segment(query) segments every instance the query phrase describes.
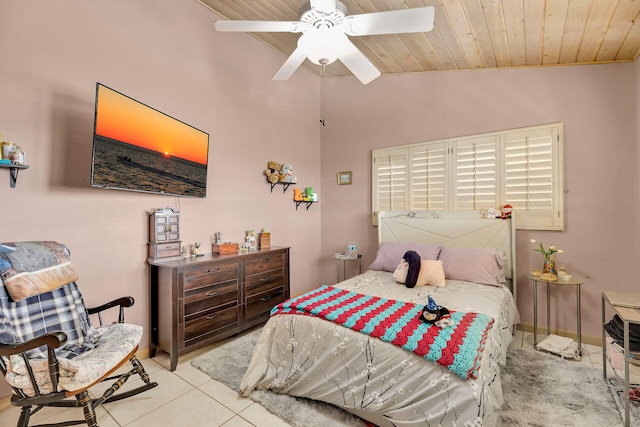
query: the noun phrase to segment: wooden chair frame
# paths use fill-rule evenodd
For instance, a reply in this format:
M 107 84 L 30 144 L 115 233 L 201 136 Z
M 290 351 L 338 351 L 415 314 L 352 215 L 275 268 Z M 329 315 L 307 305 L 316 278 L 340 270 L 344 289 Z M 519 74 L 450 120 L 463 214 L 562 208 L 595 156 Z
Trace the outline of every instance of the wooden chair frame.
M 0 356 L 8 357 L 18 355 L 24 359 L 31 382 L 34 386 L 35 396 L 29 396 L 20 389 L 13 386 L 14 394 L 11 398 L 11 404 L 22 408 L 17 427 L 28 427 L 31 416 L 47 406 L 56 407 L 82 407 L 85 419 L 68 421 L 55 424 L 39 424 L 30 427 L 47 426 L 67 426 L 85 424 L 90 427 L 98 427 L 95 410 L 101 404 L 120 400 L 140 393 L 157 386 L 156 382 L 151 382 L 148 375 L 135 355 L 138 346 L 116 366 L 88 387 L 72 392 L 64 390 L 45 394 L 41 393 L 37 384 L 26 354 L 27 351 L 47 345 L 49 375 L 54 390 L 57 390 L 60 374 L 55 349 L 65 344 L 67 337 L 63 332 L 51 332 L 25 342 L 17 344 L 0 343 Z M 89 315 L 97 314 L 101 327 L 103 323 L 101 313 L 111 308 L 119 307 L 118 320 L 119 324 L 124 322 L 124 309 L 133 306 L 135 300 L 131 297 L 123 297 L 97 307 L 86 309 Z M 100 397 L 92 398 L 88 389 L 101 382 L 114 380 L 112 384 Z M 131 390 L 117 392 L 133 374 L 139 375 L 144 384 Z M 121 375 L 111 376 L 114 372 L 123 366 L 128 361 L 133 365 L 129 371 Z M 0 358 L 0 369 L 5 376 L 8 368 L 4 359 Z

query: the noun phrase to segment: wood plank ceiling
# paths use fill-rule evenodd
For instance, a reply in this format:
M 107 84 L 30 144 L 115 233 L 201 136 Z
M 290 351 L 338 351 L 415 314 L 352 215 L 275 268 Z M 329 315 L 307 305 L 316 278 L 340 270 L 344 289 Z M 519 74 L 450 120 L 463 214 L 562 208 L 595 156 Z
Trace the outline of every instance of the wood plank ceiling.
M 587 64 L 636 61 L 640 53 L 640 0 L 341 0 L 352 15 L 364 13 L 428 6 L 435 7 L 435 24 L 432 32 L 395 35 L 351 37 L 352 41 L 373 63 L 384 74 L 471 69 L 550 66 L 557 65 Z M 268 20 L 273 21 L 298 20 L 299 11 L 305 0 L 196 0 L 219 15 L 230 20 Z M 283 61 L 293 52 L 300 34 L 286 33 L 252 33 L 255 37 L 284 54 Z M 338 76 L 352 74 L 337 60 L 326 67 L 326 76 Z M 305 66 L 319 74 L 322 68 L 306 60 Z

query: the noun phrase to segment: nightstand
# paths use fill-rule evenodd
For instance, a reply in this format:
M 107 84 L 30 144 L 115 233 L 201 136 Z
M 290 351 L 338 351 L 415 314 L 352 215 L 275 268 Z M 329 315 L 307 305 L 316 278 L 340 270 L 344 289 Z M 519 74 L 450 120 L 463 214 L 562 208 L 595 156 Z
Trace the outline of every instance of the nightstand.
M 537 336 L 537 288 L 539 283 L 546 284 L 546 290 L 547 308 L 546 313 L 547 335 L 550 335 L 550 289 L 551 285 L 558 286 L 576 286 L 577 310 L 577 329 L 578 351 L 581 356 L 582 354 L 581 337 L 581 286 L 584 282 L 573 277 L 569 280 L 563 280 L 559 279 L 555 281 L 551 281 L 542 279 L 538 276 L 534 276 L 528 275 L 528 279 L 532 281 L 533 285 L 533 305 L 534 323 L 533 327 L 534 331 L 534 341 L 533 345 L 535 349 L 538 343 Z
M 346 280 L 346 265 L 347 261 L 357 261 L 359 265 L 359 274 L 363 273 L 362 272 L 362 255 L 353 256 L 346 254 L 342 254 L 336 253 L 333 257 L 337 263 L 337 282 L 340 282 L 340 272 L 341 261 L 342 263 L 343 280 Z
M 640 297 L 636 294 L 632 294 L 610 291 L 604 291 L 602 294 L 602 333 L 603 359 L 603 374 L 605 381 L 607 377 L 606 370 L 607 362 L 606 355 L 605 328 L 604 330 L 605 318 L 605 310 L 607 303 L 624 323 L 624 376 L 625 385 L 624 389 L 625 395 L 625 427 L 630 426 L 630 408 L 629 385 L 629 365 L 630 361 L 629 356 L 629 324 L 640 324 L 640 301 L 636 304 L 628 302 L 634 299 L 639 301 Z

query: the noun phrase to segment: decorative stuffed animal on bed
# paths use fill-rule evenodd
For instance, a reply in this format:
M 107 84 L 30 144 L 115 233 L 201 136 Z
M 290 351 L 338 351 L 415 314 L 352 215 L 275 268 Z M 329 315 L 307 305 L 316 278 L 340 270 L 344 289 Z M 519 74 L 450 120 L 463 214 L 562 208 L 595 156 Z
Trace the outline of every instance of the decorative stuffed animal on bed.
M 291 183 L 296 183 L 297 181 L 297 176 L 293 175 L 293 170 L 292 165 L 288 164 L 284 164 L 286 165 L 283 165 L 281 171 L 281 175 L 284 176 L 280 178 L 280 181 Z
M 405 286 L 409 288 L 414 288 L 417 282 L 421 264 L 421 260 L 420 256 L 417 252 L 413 251 L 408 251 L 404 254 L 403 258 L 408 264 L 407 277 L 406 275 Z
M 271 184 L 278 182 L 280 179 L 280 170 L 281 166 L 279 163 L 272 161 L 268 161 L 268 167 L 264 172 L 267 177 L 267 179 Z
M 442 328 L 451 325 L 450 315 L 450 311 L 445 307 L 440 306 L 437 304 L 435 302 L 429 294 L 428 299 L 428 303 L 424 306 L 421 314 L 419 318 L 423 321 L 430 324 L 434 324 Z
M 402 259 L 400 263 L 395 270 L 393 274 L 394 279 L 399 283 L 404 284 L 406 281 L 406 276 L 407 278 L 409 264 L 406 260 Z

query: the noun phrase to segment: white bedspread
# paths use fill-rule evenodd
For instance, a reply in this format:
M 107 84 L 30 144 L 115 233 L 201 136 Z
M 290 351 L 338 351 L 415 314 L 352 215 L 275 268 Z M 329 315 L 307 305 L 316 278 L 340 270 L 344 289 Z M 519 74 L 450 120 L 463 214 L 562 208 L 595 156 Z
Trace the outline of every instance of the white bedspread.
M 255 388 L 269 389 L 275 392 L 325 401 L 345 409 L 381 427 L 438 425 L 447 426 L 492 426 L 496 424 L 499 409 L 503 402 L 500 377 L 500 366 L 505 363 L 507 349 L 512 339 L 512 321 L 518 317 L 512 293 L 506 287 L 496 287 L 448 280 L 445 288 L 425 287 L 410 289 L 394 281 L 391 272 L 368 271 L 335 286 L 363 294 L 378 295 L 387 298 L 425 304 L 429 293 L 438 304 L 455 311 L 482 312 L 494 318 L 495 323 L 489 332 L 482 358 L 478 378 L 465 381 L 444 367 L 394 345 L 315 317 L 295 315 L 278 315 L 271 318 L 266 324 L 254 350 L 251 362 L 240 386 L 243 393 L 248 394 Z

